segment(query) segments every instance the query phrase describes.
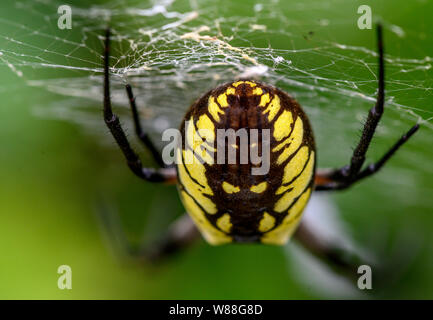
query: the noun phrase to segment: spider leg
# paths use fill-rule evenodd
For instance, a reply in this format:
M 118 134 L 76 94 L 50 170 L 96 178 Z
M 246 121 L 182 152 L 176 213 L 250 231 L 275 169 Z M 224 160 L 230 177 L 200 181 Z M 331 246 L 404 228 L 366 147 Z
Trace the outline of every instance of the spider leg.
M 317 220 L 307 219 L 303 219 L 300 224 L 293 237 L 295 241 L 316 258 L 320 262 L 326 265 L 333 273 L 346 279 L 356 285 L 360 278 L 359 267 L 363 265 L 369 266 L 373 272 L 374 286 L 374 294 L 379 294 L 384 290 L 388 290 L 402 274 L 402 270 L 407 267 L 407 262 L 402 262 L 411 258 L 402 249 L 398 255 L 390 255 L 385 252 L 376 249 L 359 246 L 349 234 L 345 234 L 344 230 L 332 225 L 332 219 L 325 223 L 326 215 L 319 215 Z M 411 249 L 415 248 L 412 244 Z M 406 267 L 401 267 L 406 264 Z
M 139 118 L 134 95 L 133 94 L 131 86 L 128 83 L 126 86 L 126 91 L 129 99 L 130 105 L 132 112 L 135 130 L 137 135 L 144 145 L 151 153 L 154 159 L 160 167 L 165 167 L 163 160 L 159 152 L 148 136 L 148 134 L 143 131 Z
M 341 168 L 324 171 L 319 172 L 316 176 L 316 190 L 339 190 L 347 188 L 357 181 L 365 177 L 369 176 L 378 171 L 403 143 L 407 141 L 412 134 L 416 132 L 419 126 L 418 124 L 411 128 L 377 163 L 371 165 L 367 168 L 362 170 L 368 149 L 378 124 L 384 112 L 385 81 L 384 68 L 384 56 L 382 30 L 380 23 L 377 28 L 378 62 L 379 66 L 378 75 L 378 92 L 375 106 L 370 109 L 367 119 L 364 125 L 360 140 L 353 152 L 351 159 L 350 164 Z
M 351 252 L 341 246 L 337 242 L 326 241 L 319 236 L 305 223 L 301 222 L 293 237 L 301 246 L 327 265 L 333 270 L 339 274 L 343 275 L 347 278 L 352 280 L 358 277 L 357 271 L 359 266 L 365 263 L 361 257 L 354 252 Z
M 107 238 L 114 249 L 115 253 L 124 258 L 128 258 L 132 260 L 145 262 L 156 263 L 160 262 L 176 254 L 192 245 L 199 237 L 199 232 L 188 215 L 184 214 L 171 224 L 166 232 L 162 237 L 148 245 L 139 244 L 138 246 L 132 244 L 128 239 L 124 231 L 118 215 L 110 208 L 106 206 L 107 201 L 100 201 L 97 209 L 98 219 L 101 223 L 103 231 L 107 234 Z
M 196 242 L 200 237 L 200 233 L 187 213 L 179 218 L 172 224 L 167 232 L 159 239 L 150 246 L 144 252 L 145 257 L 150 261 L 156 263 L 162 261 L 175 255 L 186 249 Z
M 404 143 L 408 141 L 411 136 L 419 129 L 419 124 L 416 124 L 395 143 L 378 161 L 369 165 L 359 172 L 353 177 L 349 180 L 341 179 L 340 174 L 338 170 L 330 170 L 324 169 L 316 171 L 315 182 L 315 191 L 337 190 L 345 189 L 349 187 L 353 184 L 365 178 L 370 176 L 379 171 Z
M 384 91 L 385 87 L 384 74 L 384 60 L 382 30 L 382 26 L 378 24 L 377 31 L 377 40 L 379 59 L 378 86 L 378 93 L 376 103 L 374 107 L 370 109 L 366 122 L 364 126 L 361 138 L 353 153 L 349 167 L 345 167 L 340 170 L 343 177 L 353 177 L 359 172 L 365 160 L 365 156 L 372 139 L 375 131 L 384 111 Z
M 104 106 L 103 110 L 104 118 L 106 124 L 125 157 L 129 167 L 138 177 L 151 182 L 171 182 L 176 180 L 176 173 L 174 168 L 166 168 L 160 169 L 144 168 L 139 157 L 131 147 L 121 126 L 119 119 L 116 114 L 113 113 L 111 103 L 110 95 L 109 72 L 110 35 L 110 30 L 107 28 L 105 39 L 104 62 L 104 100 L 103 104 Z

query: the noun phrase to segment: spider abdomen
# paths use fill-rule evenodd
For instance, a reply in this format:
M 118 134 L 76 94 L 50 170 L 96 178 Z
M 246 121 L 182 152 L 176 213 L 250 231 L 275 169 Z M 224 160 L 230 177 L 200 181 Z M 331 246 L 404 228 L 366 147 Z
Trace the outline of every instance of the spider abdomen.
M 218 244 L 234 241 L 239 242 L 248 242 L 259 241 L 272 244 L 282 244 L 286 242 L 295 229 L 311 192 L 315 167 L 315 151 L 313 135 L 307 118 L 297 102 L 281 90 L 253 81 L 238 81 L 220 86 L 209 92 L 194 103 L 189 110 L 181 127 L 182 138 L 182 147 L 177 152 L 177 165 L 180 195 L 186 209 L 208 242 Z

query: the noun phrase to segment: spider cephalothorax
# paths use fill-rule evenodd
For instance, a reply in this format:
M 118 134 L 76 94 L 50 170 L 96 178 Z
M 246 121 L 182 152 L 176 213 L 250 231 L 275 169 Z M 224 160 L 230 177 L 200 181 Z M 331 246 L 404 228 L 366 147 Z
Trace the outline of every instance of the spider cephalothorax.
M 296 101 L 281 90 L 250 80 L 245 80 L 222 85 L 209 92 L 195 102 L 187 113 L 181 127 L 182 139 L 182 148 L 178 154 L 177 167 L 181 197 L 186 209 L 206 239 L 214 245 L 233 241 L 242 242 L 260 241 L 270 244 L 280 244 L 285 243 L 299 221 L 303 209 L 311 194 L 315 167 L 315 156 L 314 141 L 308 119 Z M 245 152 L 248 156 L 252 148 L 257 148 L 260 155 L 268 154 L 262 149 L 269 147 L 269 166 L 263 174 L 253 174 L 251 169 L 254 165 L 250 159 L 247 163 L 240 163 L 240 153 L 243 149 L 241 137 L 237 136 L 234 144 L 230 144 L 227 136 L 223 137 L 227 143 L 217 144 L 217 131 L 231 129 L 236 133 L 243 129 L 248 140 L 253 129 L 257 129 L 258 141 L 246 140 Z M 270 144 L 263 144 L 261 139 L 263 130 L 269 131 Z M 235 150 L 235 163 L 228 163 L 229 147 Z M 217 158 L 224 159 L 223 163 L 217 163 Z M 200 132 L 208 132 L 205 136 L 200 136 Z M 192 161 L 185 161 L 186 157 Z

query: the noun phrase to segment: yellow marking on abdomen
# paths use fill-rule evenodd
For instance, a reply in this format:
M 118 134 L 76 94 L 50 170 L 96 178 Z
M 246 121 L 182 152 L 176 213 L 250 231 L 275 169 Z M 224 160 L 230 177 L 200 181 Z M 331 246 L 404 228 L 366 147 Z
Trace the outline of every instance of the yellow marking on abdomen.
M 208 102 L 208 110 L 216 122 L 219 122 L 220 120 L 219 113 L 224 114 L 224 112 L 220 109 L 218 105 L 215 101 L 215 98 L 212 96 L 210 96 Z
M 223 94 L 220 94 L 217 98 L 217 100 L 220 106 L 223 107 L 228 107 L 227 96 L 224 92 Z
M 265 191 L 267 187 L 267 182 L 265 181 L 257 185 L 254 185 L 250 187 L 250 191 L 256 193 L 261 193 Z
M 276 119 L 274 126 L 274 138 L 278 141 L 282 140 L 284 138 L 290 134 L 291 130 L 291 125 L 293 121 L 292 113 L 288 110 L 284 110 L 282 114 Z
M 199 117 L 199 118 L 196 124 L 199 131 L 199 135 L 207 141 L 207 142 L 212 143 L 215 141 L 215 127 L 211 119 L 205 114 L 204 114 Z
M 201 189 L 202 192 L 209 195 L 213 195 L 213 192 L 209 185 L 205 174 L 206 170 L 203 164 L 202 165 L 197 157 L 193 154 L 192 150 L 188 149 L 189 150 L 182 150 L 184 160 L 187 157 L 193 157 L 192 163 L 187 163 L 181 159 L 179 161 L 179 165 L 185 166 L 192 178 L 196 181 L 202 186 Z
M 210 142 L 205 143 L 201 137 L 195 129 L 193 118 L 192 116 L 187 123 L 186 134 L 186 145 L 204 160 L 204 162 L 210 165 L 214 163 L 213 151 L 215 151 L 214 147 L 209 144 L 213 144 L 212 137 L 214 138 L 215 135 L 214 130 L 204 128 L 207 124 L 206 125 L 202 123 L 203 129 L 200 129 L 200 134 L 207 136 Z M 189 164 L 193 163 L 195 159 L 191 155 L 193 154 L 189 154 L 186 158 L 185 163 Z M 212 121 L 206 116 L 210 122 Z M 211 127 L 214 127 L 213 122 Z M 208 120 L 204 120 L 205 123 Z
M 282 148 L 289 144 L 279 156 L 277 160 L 278 166 L 288 159 L 288 157 L 294 153 L 298 149 L 301 144 L 303 140 L 303 122 L 299 116 L 295 123 L 294 128 L 290 136 L 274 148 L 272 151 L 275 152 L 279 151 Z
M 235 93 L 235 89 L 231 87 L 227 89 L 226 92 L 227 95 L 234 95 Z
M 308 160 L 309 154 L 309 149 L 307 146 L 303 146 L 290 161 L 291 162 L 288 162 L 284 168 L 282 183 L 283 184 L 289 183 L 291 180 L 301 172 L 305 165 Z M 277 190 L 277 194 L 279 194 L 278 192 Z
M 281 245 L 285 244 L 292 235 L 296 229 L 299 224 L 302 213 L 307 203 L 310 196 L 311 190 L 307 189 L 299 198 L 290 210 L 279 226 L 273 230 L 269 232 L 264 234 L 261 239 L 261 242 L 266 244 Z
M 192 164 L 184 164 L 188 168 L 188 173 L 186 170 L 183 164 L 181 149 L 180 148 L 177 150 L 177 154 L 178 166 L 177 164 L 179 178 L 181 183 L 189 194 L 200 204 L 207 213 L 211 214 L 215 214 L 217 210 L 215 203 L 208 197 L 204 194 L 210 195 L 214 195 L 212 191 L 208 184 L 205 174 L 205 170 L 204 165 L 199 162 L 197 158 Z M 185 152 L 193 152 L 190 150 L 182 150 L 184 158 L 185 156 Z M 190 175 L 188 175 L 189 171 Z M 191 156 L 195 157 L 194 155 Z M 193 181 L 196 180 L 197 182 Z
M 267 102 L 268 104 L 270 100 L 270 96 L 269 93 L 268 93 L 261 95 L 261 99 L 259 105 L 261 107 L 262 107 L 266 106 Z
M 261 95 L 263 94 L 263 90 L 261 88 L 257 87 L 258 88 L 254 88 L 252 92 L 254 96 L 255 95 Z
M 247 84 L 252 87 L 255 87 L 257 84 L 253 82 L 249 81 L 238 81 L 234 83 L 232 83 L 233 88 L 234 87 L 237 87 L 242 84 Z
M 274 95 L 273 99 L 272 100 L 269 104 L 267 108 L 263 111 L 263 115 L 264 114 L 268 113 L 268 121 L 272 121 L 275 116 L 278 112 L 280 110 L 281 106 L 280 100 L 278 95 Z
M 240 188 L 238 186 L 234 186 L 231 184 L 225 181 L 222 183 L 222 187 L 225 192 L 229 194 L 236 193 L 240 191 Z
M 182 202 L 186 210 L 193 220 L 205 239 L 212 245 L 217 245 L 231 242 L 233 240 L 228 236 L 213 226 L 206 218 L 205 214 L 201 209 L 187 193 L 183 191 L 180 192 Z
M 224 108 L 229 106 L 227 99 L 227 96 L 235 94 L 235 89 L 233 88 L 228 88 L 225 93 L 220 94 L 217 98 L 217 102 L 218 102 L 220 106 Z
M 309 160 L 304 170 L 290 185 L 286 186 L 282 186 L 277 190 L 276 194 L 280 194 L 287 191 L 276 203 L 274 207 L 274 211 L 279 212 L 284 212 L 293 202 L 295 198 L 299 196 L 311 181 L 314 165 L 314 153 L 315 152 L 311 151 Z M 286 191 L 290 189 L 293 190 Z
M 227 213 L 226 213 L 220 217 L 217 221 L 216 223 L 219 229 L 220 229 L 226 233 L 229 233 L 232 227 L 232 225 L 230 219 L 230 215 Z
M 266 232 L 273 228 L 275 224 L 275 218 L 267 213 L 268 212 L 264 212 L 263 217 L 260 221 L 258 230 L 263 233 Z

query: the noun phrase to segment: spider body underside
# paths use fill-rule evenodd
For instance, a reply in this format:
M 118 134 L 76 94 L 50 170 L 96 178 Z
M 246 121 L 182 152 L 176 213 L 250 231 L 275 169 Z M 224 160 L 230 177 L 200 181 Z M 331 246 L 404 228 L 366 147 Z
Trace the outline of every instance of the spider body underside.
M 141 255 L 156 258 L 165 256 L 189 245 L 198 237 L 197 226 L 208 243 L 221 244 L 231 242 L 258 242 L 281 245 L 287 242 L 292 234 L 308 250 L 340 270 L 356 275 L 356 266 L 360 259 L 348 259 L 348 254 L 340 254 L 339 245 L 321 242 L 320 237 L 299 221 L 312 191 L 342 190 L 379 171 L 394 154 L 419 128 L 418 123 L 406 133 L 375 163 L 364 165 L 366 154 L 376 128 L 384 111 L 385 78 L 382 28 L 380 24 L 377 29 L 378 57 L 378 90 L 376 104 L 370 109 L 359 141 L 354 150 L 348 165 L 335 169 L 315 170 L 316 153 L 312 131 L 307 117 L 297 102 L 283 91 L 253 80 L 241 80 L 222 85 L 210 91 L 192 105 L 187 113 L 181 128 L 182 138 L 186 138 L 190 133 L 204 128 L 214 132 L 217 128 L 248 129 L 269 129 L 271 133 L 270 148 L 270 168 L 267 174 L 254 176 L 250 174 L 251 164 L 218 164 L 205 161 L 201 164 L 189 164 L 182 160 L 195 148 L 188 143 L 188 139 L 183 139 L 181 148 L 177 151 L 178 163 L 176 168 L 166 167 L 158 151 L 141 127 L 131 86 L 127 84 L 126 89 L 130 103 L 136 132 L 139 138 L 152 154 L 161 168 L 156 169 L 143 167 L 137 154 L 131 147 L 117 117 L 112 111 L 110 96 L 109 71 L 110 31 L 106 33 L 104 64 L 104 120 L 134 174 L 148 182 L 177 182 L 183 204 L 197 227 L 193 225 L 191 219 L 184 217 L 178 220 L 158 243 Z M 212 135 L 202 138 L 203 145 L 213 139 Z

